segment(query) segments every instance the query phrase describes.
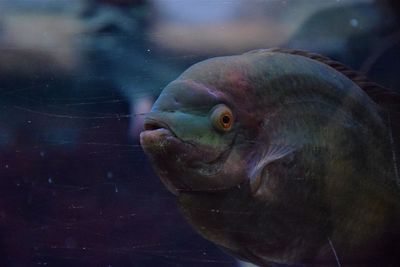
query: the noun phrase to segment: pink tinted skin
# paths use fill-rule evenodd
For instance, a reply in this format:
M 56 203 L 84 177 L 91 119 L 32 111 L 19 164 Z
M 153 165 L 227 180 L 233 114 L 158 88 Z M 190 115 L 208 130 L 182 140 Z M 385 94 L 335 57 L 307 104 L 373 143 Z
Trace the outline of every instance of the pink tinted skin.
M 141 132 L 145 129 L 143 127 L 145 115 L 146 114 L 150 111 L 152 106 L 154 102 L 153 98 L 149 96 L 148 96 L 133 100 L 131 105 L 132 115 L 130 122 L 129 136 L 135 140 L 138 140 Z

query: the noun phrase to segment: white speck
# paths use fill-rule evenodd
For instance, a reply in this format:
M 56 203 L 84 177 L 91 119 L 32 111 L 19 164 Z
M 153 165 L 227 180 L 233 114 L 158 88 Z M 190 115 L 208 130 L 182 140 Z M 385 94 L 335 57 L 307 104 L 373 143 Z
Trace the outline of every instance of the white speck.
M 358 27 L 359 25 L 359 23 L 357 19 L 354 18 L 350 20 L 350 25 L 353 27 Z
M 52 178 L 50 176 L 48 179 L 48 183 L 52 184 L 53 182 Z
M 32 121 L 30 120 L 28 120 L 29 125 Z
M 110 171 L 108 172 L 107 173 L 107 178 L 111 179 L 113 177 L 113 173 Z
M 118 193 L 119 191 L 117 186 L 115 184 L 115 193 Z
M 5 168 L 9 168 L 9 167 L 8 163 L 6 166 L 5 164 Z
M 44 157 L 45 153 L 44 151 L 41 151 L 40 154 L 41 157 Z
M 147 52 L 151 52 L 151 50 L 149 49 L 147 49 Z

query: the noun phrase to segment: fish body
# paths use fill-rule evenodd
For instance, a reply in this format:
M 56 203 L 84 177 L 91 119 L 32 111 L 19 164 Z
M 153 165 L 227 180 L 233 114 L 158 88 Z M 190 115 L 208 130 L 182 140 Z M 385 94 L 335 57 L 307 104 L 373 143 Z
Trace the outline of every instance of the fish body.
M 397 122 L 390 118 L 389 108 L 384 105 L 388 92 L 381 94 L 379 87 L 365 81 L 340 65 L 322 57 L 301 52 L 274 49 L 252 51 L 241 55 L 213 58 L 193 65 L 164 89 L 145 119 L 145 130 L 141 135 L 141 143 L 155 170 L 168 189 L 177 196 L 179 205 L 188 222 L 204 237 L 240 259 L 262 266 L 276 264 L 289 264 L 346 266 L 356 264 L 375 266 L 385 262 L 394 263 L 400 250 L 396 245 L 400 239 L 399 220 L 400 216 L 397 159 Z M 390 97 L 391 107 L 397 106 L 398 94 Z

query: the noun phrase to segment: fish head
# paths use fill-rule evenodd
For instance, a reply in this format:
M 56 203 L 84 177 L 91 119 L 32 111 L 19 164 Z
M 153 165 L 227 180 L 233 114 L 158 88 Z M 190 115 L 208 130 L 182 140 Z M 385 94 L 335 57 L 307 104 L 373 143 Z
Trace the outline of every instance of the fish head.
M 246 163 L 244 155 L 248 149 L 244 140 L 248 134 L 254 132 L 250 124 L 254 122 L 252 113 L 245 110 L 252 110 L 244 104 L 237 95 L 232 94 L 232 92 L 241 92 L 243 88 L 239 83 L 226 84 L 227 79 L 222 79 L 221 72 L 224 68 L 219 68 L 217 64 L 208 62 L 193 67 L 167 86 L 162 92 L 153 106 L 151 112 L 145 117 L 144 130 L 140 137 L 141 145 L 148 156 L 156 172 L 168 189 L 177 196 L 181 192 L 192 192 L 201 191 L 214 192 L 231 188 L 239 185 L 244 182 L 246 174 Z M 192 73 L 203 73 L 206 68 L 209 74 L 202 77 L 192 77 Z M 230 87 L 229 89 L 220 89 Z

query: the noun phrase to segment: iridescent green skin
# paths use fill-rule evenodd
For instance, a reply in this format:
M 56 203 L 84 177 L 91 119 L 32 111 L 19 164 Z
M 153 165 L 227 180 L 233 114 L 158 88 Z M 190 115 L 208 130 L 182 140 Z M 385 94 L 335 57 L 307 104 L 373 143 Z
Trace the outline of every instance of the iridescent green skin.
M 399 220 L 399 194 L 396 185 L 388 129 L 378 107 L 354 82 L 330 67 L 306 57 L 263 50 L 236 56 L 215 58 L 195 64 L 164 89 L 146 120 L 147 130 L 142 133 L 141 142 L 156 171 L 169 190 L 177 195 L 183 214 L 200 234 L 236 256 L 264 267 L 271 263 L 301 264 L 347 265 L 355 263 L 375 266 L 386 258 L 389 263 L 398 251 L 392 247 L 400 233 Z M 234 128 L 225 134 L 215 129 L 210 121 L 210 110 L 222 102 L 232 109 L 235 117 Z

